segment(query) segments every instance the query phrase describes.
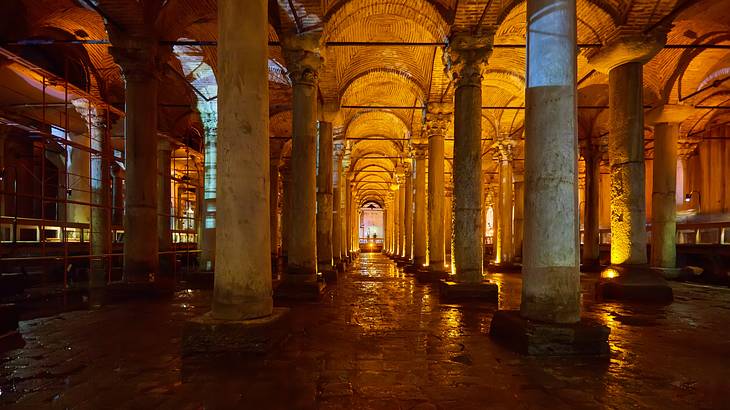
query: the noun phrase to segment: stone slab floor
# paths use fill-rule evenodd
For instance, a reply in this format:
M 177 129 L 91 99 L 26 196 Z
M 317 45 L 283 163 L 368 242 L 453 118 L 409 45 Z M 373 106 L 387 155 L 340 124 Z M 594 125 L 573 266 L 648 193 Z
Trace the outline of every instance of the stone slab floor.
M 681 284 L 673 284 L 677 301 L 669 307 L 633 307 L 622 304 L 592 304 L 592 278 L 583 278 L 586 314 L 598 318 L 611 327 L 611 356 L 607 359 L 530 358 L 515 354 L 490 340 L 486 335 L 496 304 L 461 306 L 439 304 L 435 288 L 417 284 L 382 255 L 365 254 L 319 304 L 299 304 L 293 308 L 294 329 L 288 341 L 279 350 L 260 358 L 180 358 L 180 338 L 183 321 L 208 309 L 210 291 L 181 290 L 172 301 L 136 301 L 92 311 L 81 310 L 22 322 L 21 329 L 26 346 L 2 354 L 0 405 L 8 408 L 161 409 L 403 409 L 636 408 L 730 408 L 730 289 Z M 519 274 L 494 274 L 501 287 L 500 307 L 519 307 L 520 283 Z

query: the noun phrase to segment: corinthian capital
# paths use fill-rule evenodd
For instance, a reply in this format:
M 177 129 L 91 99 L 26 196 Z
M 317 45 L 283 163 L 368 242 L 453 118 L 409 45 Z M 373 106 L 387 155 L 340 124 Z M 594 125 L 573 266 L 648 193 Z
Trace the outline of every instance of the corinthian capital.
M 322 31 L 312 31 L 304 33 L 291 35 L 282 37 L 282 45 L 284 57 L 287 67 L 289 77 L 293 84 L 298 84 L 315 85 L 318 80 L 318 72 L 324 63 L 324 59 L 320 52 Z
M 83 98 L 72 100 L 72 104 L 77 112 L 85 122 L 94 128 L 102 128 L 106 127 L 106 110 L 99 108 L 88 100 Z
M 456 83 L 456 87 L 467 86 L 480 86 L 484 67 L 492 53 L 492 49 L 494 34 L 493 32 L 474 34 L 458 32 L 451 36 L 449 42 L 444 51 L 443 57 L 447 73 Z
M 428 144 L 413 144 L 413 151 L 415 159 L 419 161 L 421 160 L 425 160 L 427 156 L 428 150 Z
M 427 136 L 438 135 L 442 136 L 445 135 L 451 122 L 453 109 L 452 104 L 436 103 L 428 103 L 424 112 L 424 123 Z
M 588 63 L 596 70 L 603 73 L 607 73 L 614 68 L 627 63 L 636 62 L 644 64 L 653 58 L 665 45 L 667 38 L 667 33 L 665 27 L 662 27 L 647 34 L 630 32 L 625 30 L 620 30 L 613 34 L 613 38 L 605 45 L 601 48 L 589 51 L 586 55 L 588 59 Z
M 112 47 L 109 48 L 109 52 L 112 56 L 114 60 L 121 68 L 125 81 L 148 81 L 146 80 L 157 78 L 160 71 L 159 46 L 157 40 L 153 38 L 141 37 L 118 37 L 114 36 L 112 39 Z

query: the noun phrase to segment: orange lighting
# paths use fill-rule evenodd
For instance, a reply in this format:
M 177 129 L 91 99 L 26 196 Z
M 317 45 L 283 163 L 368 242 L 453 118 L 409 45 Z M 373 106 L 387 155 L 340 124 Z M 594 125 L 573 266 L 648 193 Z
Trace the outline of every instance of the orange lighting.
M 612 268 L 608 268 L 601 272 L 601 277 L 607 279 L 611 279 L 615 278 L 619 276 L 619 272 L 616 270 Z

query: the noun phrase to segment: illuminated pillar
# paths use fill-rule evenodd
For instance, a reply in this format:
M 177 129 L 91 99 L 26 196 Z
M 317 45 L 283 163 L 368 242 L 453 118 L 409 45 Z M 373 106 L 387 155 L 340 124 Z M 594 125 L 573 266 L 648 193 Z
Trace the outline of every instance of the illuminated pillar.
M 318 154 L 316 215 L 317 257 L 317 263 L 320 270 L 331 272 L 334 270 L 333 258 L 333 240 L 332 236 L 333 216 L 333 153 L 332 122 L 320 121 L 319 126 L 319 150 Z
M 333 218 L 332 240 L 333 246 L 333 257 L 335 266 L 340 267 L 344 256 L 343 248 L 342 223 L 341 219 L 343 215 L 341 211 L 342 192 L 341 185 L 341 181 L 344 177 L 342 164 L 344 152 L 344 143 L 341 141 L 336 141 L 333 147 L 333 158 L 334 162 L 333 169 L 333 210 L 332 208 Z
M 398 192 L 398 247 L 397 256 L 402 259 L 405 255 L 405 217 L 406 219 L 405 206 L 406 190 L 407 186 L 406 179 L 406 174 L 404 170 L 401 170 L 397 175 L 399 183 Z
M 525 116 L 525 220 L 522 268 L 523 283 L 520 313 L 524 319 L 554 323 L 574 323 L 580 321 L 579 239 L 577 115 L 576 110 L 577 93 L 576 84 L 576 0 L 557 2 L 553 0 L 529 0 L 527 6 L 528 31 L 526 109 Z
M 599 148 L 596 144 L 589 143 L 583 154 L 585 166 L 585 193 L 584 216 L 584 228 L 582 258 L 582 264 L 584 268 L 596 267 L 600 265 L 600 235 L 599 231 L 600 191 L 600 153 Z
M 393 221 L 392 256 L 397 258 L 400 253 L 400 243 L 399 239 L 400 225 L 400 187 L 397 175 L 395 178 L 396 182 L 394 185 L 393 196 L 393 213 L 392 217 Z
M 158 41 L 153 38 L 118 38 L 110 32 L 113 46 L 109 50 L 122 71 L 125 81 L 125 166 L 126 170 L 124 211 L 124 279 L 128 282 L 154 282 L 158 274 L 159 264 L 157 222 L 157 158 L 158 46 Z
M 292 212 L 291 198 L 292 194 L 291 167 L 288 161 L 282 164 L 279 170 L 282 182 L 281 213 L 281 255 L 283 258 L 288 259 L 288 249 L 289 239 L 291 235 L 290 231 Z
M 454 111 L 454 211 L 454 247 L 452 256 L 457 282 L 476 283 L 482 282 L 483 260 L 483 251 L 481 234 L 482 226 L 482 184 L 481 137 L 482 71 L 492 51 L 493 34 L 474 36 L 461 33 L 453 34 L 445 53 L 448 69 L 455 82 Z
M 107 255 L 111 253 L 111 165 L 112 149 L 107 126 L 106 111 L 92 105 L 86 100 L 74 100 L 73 104 L 83 119 L 87 121 L 90 133 L 90 148 L 95 151 L 91 156 L 90 182 L 91 194 L 90 200 L 92 204 L 90 212 L 91 216 L 90 231 L 91 252 L 92 258 L 90 266 L 89 287 L 93 289 L 104 287 L 108 280 L 109 259 Z
M 123 225 L 125 181 L 124 170 L 115 162 L 112 166 L 112 226 Z
M 289 220 L 290 225 L 288 243 L 287 274 L 284 280 L 292 284 L 303 283 L 310 285 L 316 281 L 317 267 L 316 214 L 316 164 L 317 128 L 316 124 L 317 112 L 317 93 L 318 73 L 323 61 L 319 53 L 320 32 L 311 32 L 304 34 L 282 37 L 283 51 L 292 84 L 292 145 L 291 156 L 292 192 L 291 205 L 296 211 Z
M 69 202 L 66 205 L 65 217 L 62 211 L 59 215 L 59 219 L 74 223 L 79 223 L 88 224 L 90 220 L 90 194 L 89 190 L 90 172 L 90 158 L 91 154 L 85 149 L 74 147 L 69 147 L 69 154 L 66 162 L 67 168 L 65 178 L 66 191 L 64 194 Z M 89 146 L 89 139 L 88 135 L 69 132 L 68 135 L 72 142 L 84 146 Z M 83 119 L 88 122 L 88 117 Z
M 413 263 L 418 267 L 426 266 L 427 261 L 427 250 L 426 246 L 427 240 L 426 199 L 426 161 L 428 149 L 428 145 L 425 144 L 421 145 L 414 145 L 415 165 L 415 210 L 413 222 Z
M 163 138 L 158 139 L 157 174 L 157 200 L 158 248 L 160 252 L 159 258 L 160 270 L 160 275 L 169 281 L 174 280 L 174 268 L 173 264 L 175 259 L 173 254 L 166 253 L 172 251 L 171 213 L 172 189 L 171 183 L 172 161 L 171 157 L 172 153 L 172 148 L 170 142 Z M 174 286 L 173 282 L 170 286 Z
M 524 177 L 521 173 L 520 175 L 514 175 L 514 236 L 513 234 L 514 242 L 514 256 L 521 260 L 522 256 L 523 242 L 524 218 Z
M 405 260 L 409 262 L 413 259 L 413 231 L 414 211 L 413 202 L 414 196 L 413 189 L 414 175 L 412 171 L 412 167 L 407 167 L 405 176 L 404 205 L 404 226 L 405 230 L 404 237 L 404 251 L 402 255 Z
M 664 105 L 654 109 L 647 114 L 647 122 L 654 125 L 654 145 L 653 168 L 652 205 L 651 266 L 660 269 L 665 277 L 676 277 L 679 273 L 676 268 L 676 184 L 678 153 L 678 139 L 680 123 L 695 112 L 691 106 L 677 105 Z
M 450 217 L 446 218 L 444 172 L 444 139 L 450 123 L 452 107 L 442 104 L 428 104 L 426 115 L 426 128 L 428 135 L 428 254 L 427 262 L 430 271 L 439 272 L 445 271 L 446 251 L 446 239 L 447 241 L 450 248 L 450 235 L 446 236 L 445 229 L 446 224 L 450 225 Z
M 498 237 L 500 253 L 497 257 L 497 263 L 500 265 L 512 265 L 514 253 L 513 246 L 512 221 L 513 205 L 513 171 L 512 164 L 513 156 L 511 143 L 508 141 L 501 141 L 497 146 L 497 154 L 496 158 L 499 165 L 499 188 L 498 190 L 499 214 L 494 216 L 499 218 L 499 233 Z
M 202 224 L 200 238 L 200 248 L 201 252 L 200 269 L 207 271 L 213 271 L 215 267 L 215 248 L 216 204 L 216 173 L 217 151 L 216 145 L 218 120 L 217 108 L 211 108 L 201 112 L 201 119 L 203 123 L 204 133 L 204 163 L 203 194 Z
M 444 202 L 444 226 L 445 248 L 446 252 L 449 257 L 452 255 L 452 250 L 453 218 L 453 187 L 450 186 L 445 189 Z M 451 271 L 448 268 L 447 271 Z

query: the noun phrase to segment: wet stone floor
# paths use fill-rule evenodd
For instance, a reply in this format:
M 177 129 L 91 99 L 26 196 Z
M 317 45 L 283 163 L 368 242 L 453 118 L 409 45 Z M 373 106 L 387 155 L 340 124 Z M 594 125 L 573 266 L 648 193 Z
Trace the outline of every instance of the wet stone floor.
M 181 290 L 172 301 L 135 301 L 91 311 L 74 311 L 20 323 L 26 346 L 1 354 L 0 405 L 7 408 L 162 409 L 431 409 L 608 408 L 615 409 L 730 408 L 730 289 L 673 283 L 677 302 L 667 307 L 641 307 L 622 304 L 593 304 L 593 278 L 583 277 L 585 313 L 606 323 L 611 329 L 611 355 L 608 359 L 523 357 L 495 343 L 486 335 L 497 304 L 440 305 L 436 288 L 418 284 L 382 255 L 364 254 L 319 303 L 297 304 L 292 309 L 293 325 L 291 336 L 281 348 L 261 358 L 181 358 L 180 336 L 184 321 L 209 309 L 210 291 Z M 518 274 L 493 274 L 491 278 L 500 284 L 500 308 L 518 308 L 521 281 Z

